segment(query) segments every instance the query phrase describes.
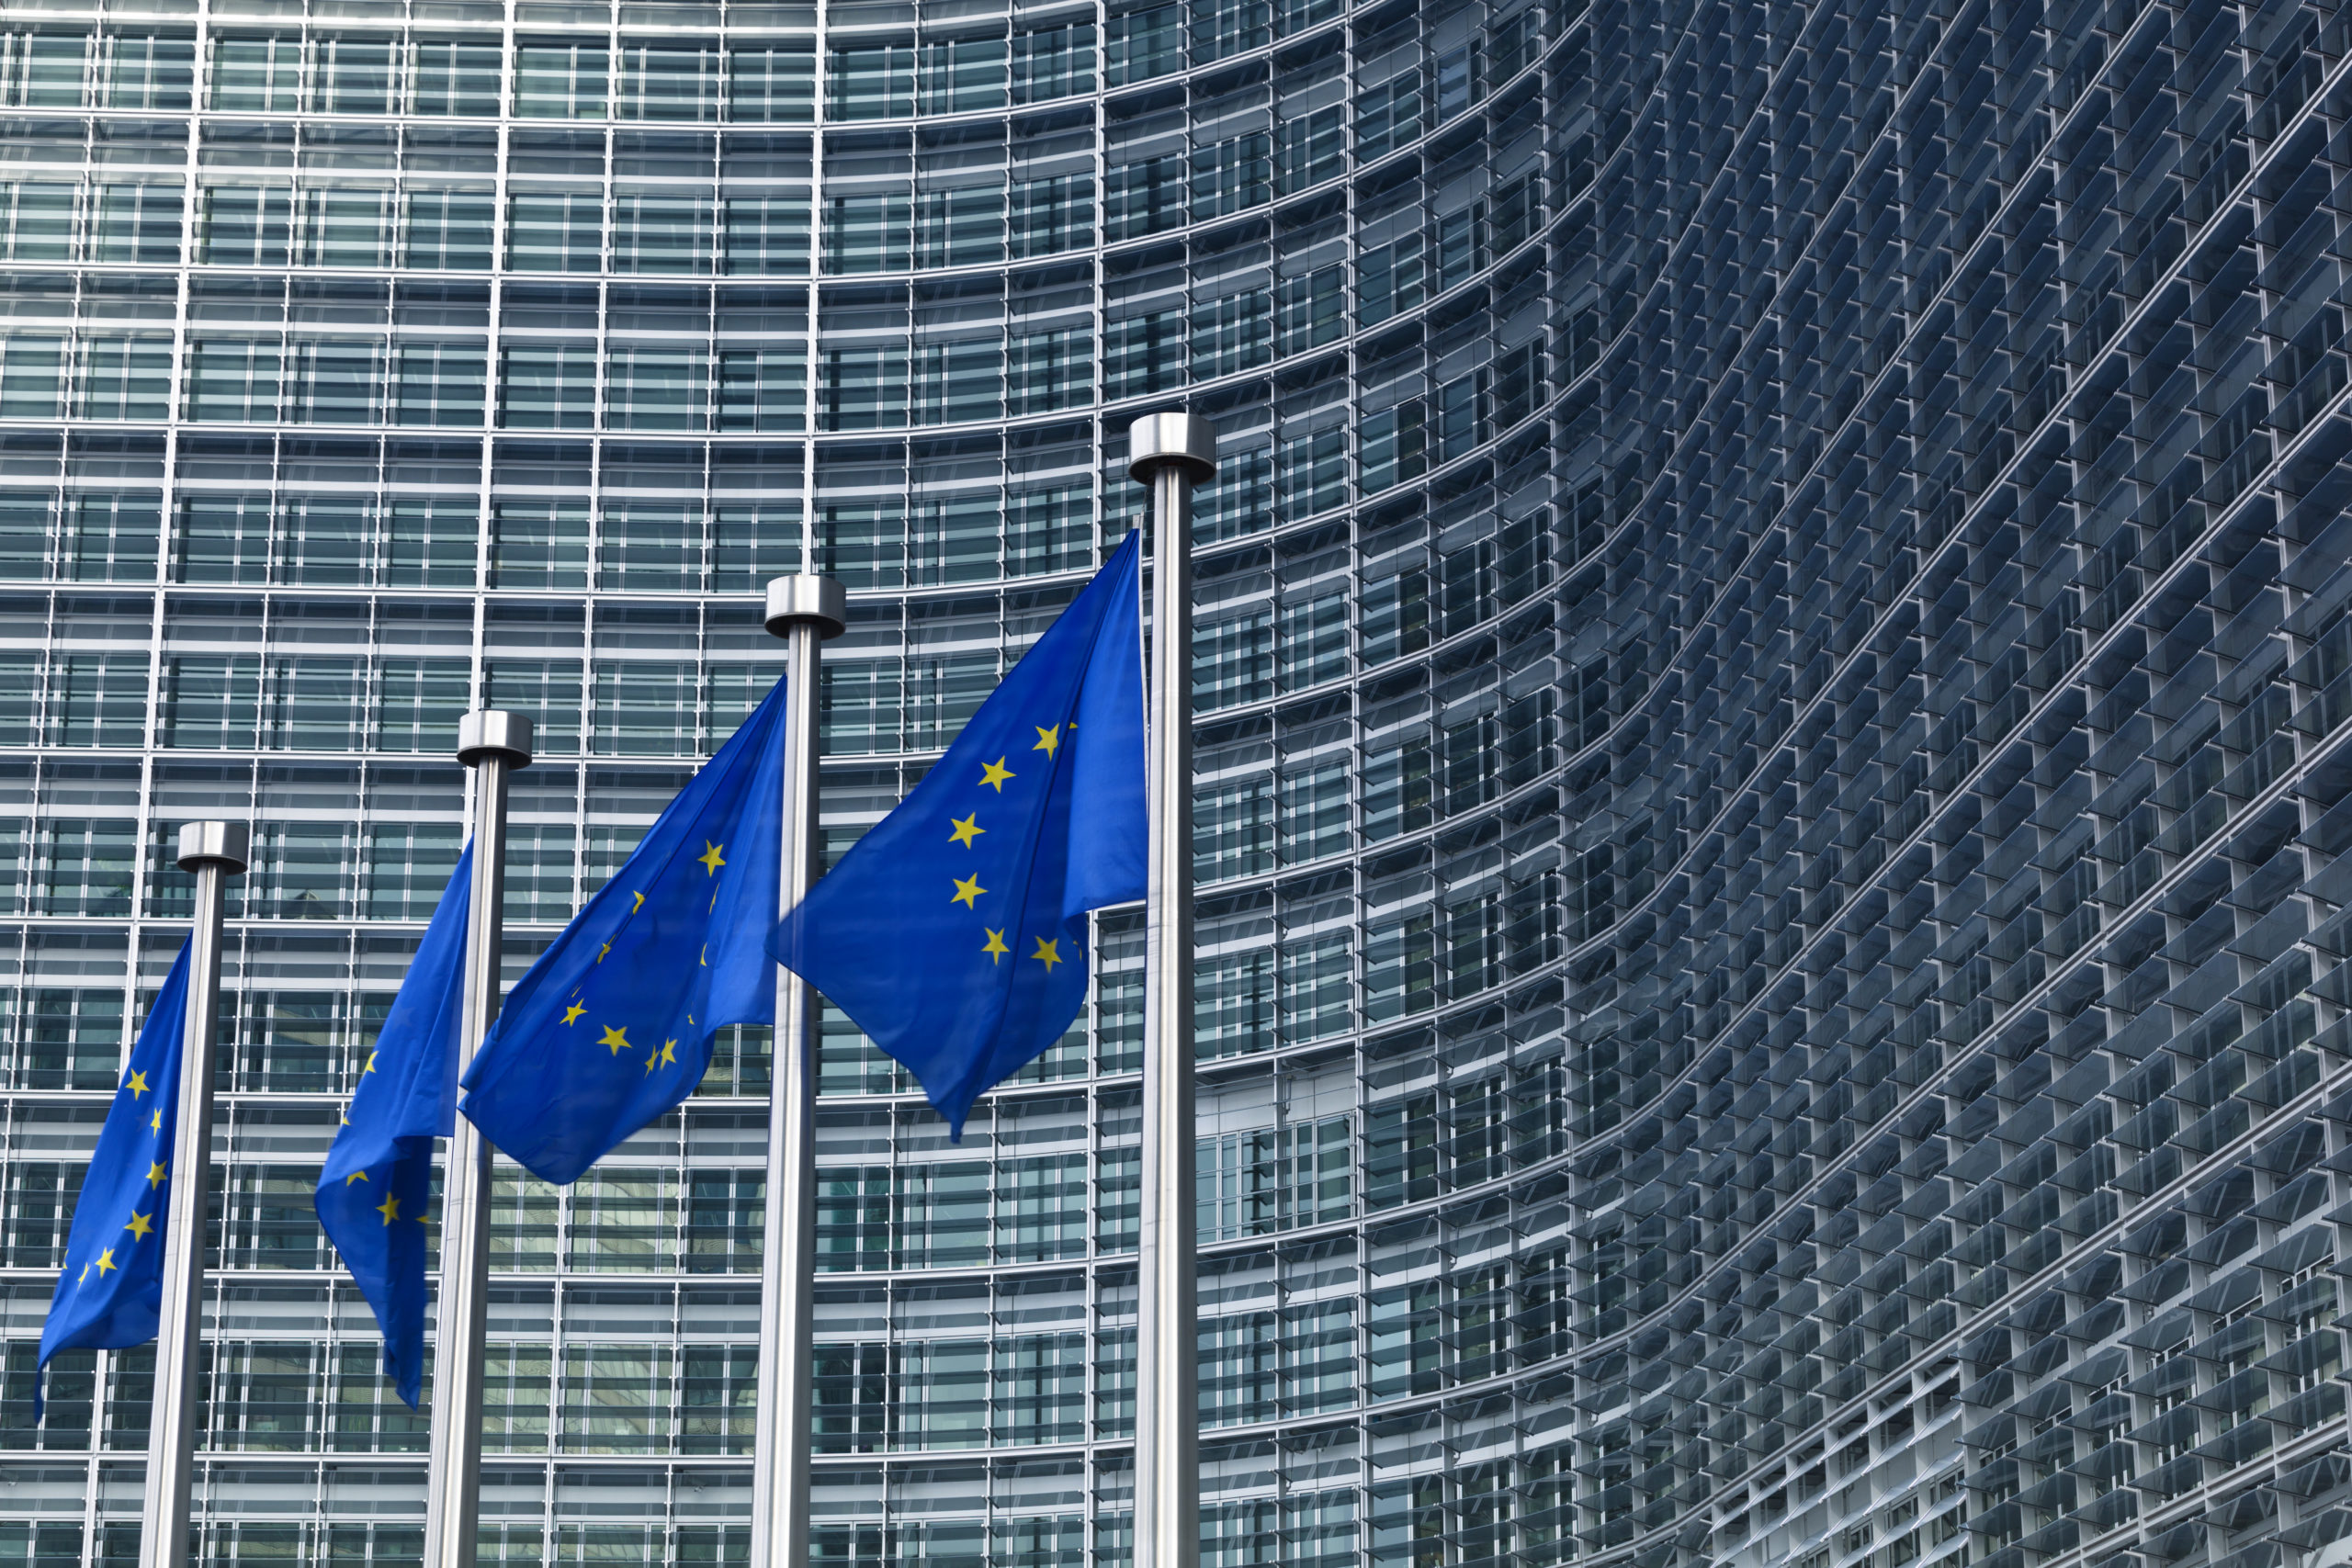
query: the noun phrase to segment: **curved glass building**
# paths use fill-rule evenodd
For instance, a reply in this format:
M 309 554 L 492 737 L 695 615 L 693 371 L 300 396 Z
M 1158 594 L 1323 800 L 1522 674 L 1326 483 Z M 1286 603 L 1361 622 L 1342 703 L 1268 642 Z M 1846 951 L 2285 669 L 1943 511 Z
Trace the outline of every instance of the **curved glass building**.
M 0 1284 L 6 1292 L 0 1558 L 57 1567 L 134 1551 L 151 1355 L 67 1356 L 35 1424 L 32 1363 L 84 1157 L 188 899 L 162 847 L 192 817 L 252 817 L 256 863 L 232 906 L 200 1519 L 209 1562 L 401 1564 L 422 1552 L 424 1427 L 380 1380 L 377 1335 L 311 1216 L 314 1172 L 461 835 L 456 716 L 481 702 L 532 715 L 541 751 L 515 787 L 507 933 L 517 974 L 774 677 L 758 584 L 810 567 L 848 582 L 854 626 L 826 656 L 825 831 L 835 853 L 891 806 L 1143 508 L 1122 461 L 1129 420 L 1182 402 L 1224 433 L 1196 542 L 1203 1568 L 2334 1568 L 2352 1534 L 2341 1304 L 2352 1190 L 2352 24 L 2322 0 L 1901 0 L 1893 6 L 1625 0 L 17 0 L 0 17 Z M 825 1034 L 815 1551 L 828 1568 L 1114 1568 L 1131 1560 L 1141 931 L 1110 916 L 1081 1026 L 982 1107 L 962 1145 L 838 1016 Z M 499 1186 L 483 1553 L 493 1563 L 727 1562 L 746 1553 L 767 1046 L 741 1037 L 685 1109 L 564 1192 L 505 1171 Z

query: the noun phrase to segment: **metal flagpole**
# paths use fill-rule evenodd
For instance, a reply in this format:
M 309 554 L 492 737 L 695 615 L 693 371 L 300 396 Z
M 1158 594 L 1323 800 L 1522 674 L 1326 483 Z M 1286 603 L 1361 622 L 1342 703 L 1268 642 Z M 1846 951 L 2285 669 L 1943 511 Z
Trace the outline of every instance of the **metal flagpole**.
M 796 974 L 779 966 L 773 1046 L 750 1562 L 756 1568 L 808 1568 L 810 1557 L 808 1532 L 816 1184 L 813 1153 L 813 1109 L 816 1089 L 814 993 Z M 781 787 L 779 915 L 796 908 L 815 879 L 818 847 L 820 645 L 845 630 L 845 591 L 835 578 L 806 574 L 772 579 L 766 586 L 764 625 L 786 643 L 786 721 Z
M 1198 1409 L 1196 1345 L 1192 847 L 1191 580 L 1189 553 L 1193 485 L 1216 472 L 1216 430 L 1206 420 L 1185 412 L 1147 415 L 1130 427 L 1130 473 L 1153 490 L 1152 649 L 1148 680 L 1148 845 L 1134 1568 L 1196 1568 L 1198 1557 Z
M 140 1551 L 141 1568 L 185 1568 L 190 1560 L 191 1510 L 198 1339 L 201 1318 L 216 1032 L 218 1019 L 225 877 L 243 873 L 249 863 L 249 828 L 243 822 L 204 821 L 184 825 L 179 833 L 176 863 L 197 879 L 187 1009 L 182 1043 L 175 1132 L 170 1167 L 160 1316 Z
M 460 1114 L 447 1148 L 441 1219 L 440 1293 L 437 1306 L 424 1555 L 425 1568 L 474 1568 L 478 1546 L 483 1369 L 490 1229 L 491 1148 L 472 1123 Z M 510 773 L 530 763 L 533 721 L 517 713 L 491 709 L 467 713 L 459 721 L 458 761 L 476 770 L 470 824 L 473 853 L 458 1070 L 461 1077 L 499 1012 L 507 801 Z

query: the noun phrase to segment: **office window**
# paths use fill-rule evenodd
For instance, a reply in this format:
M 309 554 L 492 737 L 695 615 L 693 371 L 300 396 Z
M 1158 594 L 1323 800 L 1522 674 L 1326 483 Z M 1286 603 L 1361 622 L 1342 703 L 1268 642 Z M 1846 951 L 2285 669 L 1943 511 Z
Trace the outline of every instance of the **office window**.
M 606 424 L 611 429 L 650 432 L 689 432 L 708 428 L 709 364 L 707 350 L 697 347 L 616 344 L 609 350 Z
M 551 756 L 578 754 L 581 748 L 582 673 L 579 660 L 548 661 L 500 658 L 484 661 L 487 705 L 530 715 L 535 722 L 535 752 Z
M 599 755 L 679 756 L 691 754 L 695 749 L 698 681 L 696 669 L 692 663 L 634 661 L 598 661 L 593 671 L 593 717 L 589 750 Z
M 187 416 L 194 420 L 235 423 L 270 423 L 278 416 L 282 345 L 277 338 L 221 338 L 193 339 L 188 345 Z
M 150 662 L 145 653 L 72 653 L 53 655 L 50 664 L 45 705 L 46 743 L 51 746 L 134 748 L 144 743 Z
M 600 531 L 597 586 L 633 592 L 683 592 L 701 588 L 704 521 L 699 504 L 634 502 L 606 509 Z
M 272 186 L 215 186 L 201 192 L 198 260 L 210 265 L 240 266 L 284 266 L 287 262 L 292 228 L 293 193 L 288 187 Z
M 814 87 L 814 46 L 805 42 L 737 44 L 728 50 L 729 119 L 739 122 L 808 122 L 813 117 Z
M 295 750 L 345 750 L 356 748 L 364 733 L 366 681 L 365 666 L 352 659 L 323 656 L 271 659 L 266 661 L 263 675 L 263 746 Z
M 76 108 L 83 107 L 91 39 L 85 34 L 18 31 L 0 36 L 0 104 L 9 107 Z
M 477 40 L 464 41 L 421 39 L 414 43 L 409 70 L 410 112 L 422 116 L 488 117 L 498 113 L 502 51 L 498 43 Z
M 48 576 L 51 568 L 51 534 L 55 513 L 55 498 L 47 491 L 0 490 L 0 580 L 38 581 Z
M 311 107 L 313 112 L 341 115 L 382 115 L 393 110 L 394 58 L 399 46 L 390 39 L 327 36 L 312 40 Z
M 724 243 L 725 272 L 736 276 L 784 275 L 805 276 L 808 269 L 809 247 L 808 201 L 806 197 L 730 197 L 724 202 Z
M 169 183 L 107 183 L 96 186 L 85 244 L 85 258 L 95 262 L 170 266 L 179 264 L 184 215 L 184 187 L 176 180 Z M 282 245 L 282 218 L 273 230 L 271 215 L 257 196 L 250 245 L 257 252 L 266 252 L 274 238 Z
M 820 352 L 820 429 L 853 430 L 903 426 L 906 417 L 907 377 L 907 348 L 903 343 L 845 347 L 827 346 Z
M 712 271 L 716 239 L 713 201 L 707 196 L 624 193 L 614 199 L 613 266 L 616 272 L 698 274 Z
M 772 432 L 800 431 L 805 425 L 807 350 L 797 344 L 771 347 L 721 350 L 719 357 L 718 429 L 729 432 Z
M 289 345 L 290 392 L 286 417 L 303 424 L 352 424 L 379 423 L 383 399 L 383 347 L 375 340 L 297 340 Z
M 482 422 L 486 386 L 486 348 L 478 342 L 438 344 L 408 339 L 399 343 L 392 420 L 402 425 L 479 427 Z
M 1011 188 L 1012 254 L 1016 260 L 1090 246 L 1093 238 L 1094 184 L 1091 175 L 1073 175 L 1014 183 Z
M 491 586 L 501 588 L 579 588 L 586 586 L 588 558 L 588 513 L 586 502 L 540 502 L 514 500 L 493 502 L 491 547 Z
M 51 419 L 58 416 L 63 387 L 64 339 L 53 336 L 15 333 L 0 335 L 0 419 Z
M 307 586 L 362 586 L 373 581 L 378 556 L 379 507 L 374 496 L 357 494 L 289 495 L 281 498 L 277 522 L 275 581 Z
M 712 591 L 718 592 L 750 592 L 775 577 L 798 571 L 801 546 L 800 506 L 797 500 L 716 505 L 712 513 Z
M 176 541 L 176 580 L 184 582 L 262 584 L 268 581 L 273 503 L 268 494 L 198 492 L 183 500 Z
M 509 202 L 508 266 L 518 271 L 594 273 L 601 270 L 603 260 L 603 197 L 595 191 L 559 192 L 532 191 L 515 194 Z
M 290 114 L 300 109 L 300 45 L 299 36 L 278 37 L 216 37 L 213 41 L 210 107 L 219 111 L 253 114 Z
M 714 44 L 627 42 L 621 49 L 621 85 L 615 107 L 616 118 L 666 122 L 707 122 L 718 118 L 719 55 Z
M 517 45 L 514 111 L 519 118 L 582 120 L 599 120 L 605 118 L 609 69 L 607 51 L 603 45 L 526 41 Z
M 478 500 L 467 497 L 394 497 L 388 507 L 384 560 L 386 583 L 401 587 L 469 587 L 474 583 L 481 514 Z
M 80 361 L 75 384 L 74 412 L 75 418 L 97 421 L 159 421 L 168 416 L 172 365 L 172 344 L 168 334 L 141 334 L 130 336 L 84 336 L 77 344 Z
M 1007 412 L 1019 415 L 1051 412 L 1075 406 L 1089 397 L 1093 377 L 1092 334 L 1090 328 L 1080 326 L 1015 335 L 1009 339 L 1007 359 Z
M 124 918 L 131 912 L 131 896 L 136 869 L 136 822 L 130 819 L 55 818 L 40 822 L 30 912 L 40 915 Z
M 911 204 L 909 197 L 891 193 L 833 197 L 829 200 L 824 249 L 824 270 L 830 274 L 905 270 L 911 265 Z
M 69 491 L 64 503 L 63 528 L 58 557 L 59 576 L 76 581 L 151 581 L 154 580 L 160 535 L 160 493 L 152 491 Z
M 390 659 L 380 661 L 377 675 L 377 705 L 372 743 L 382 750 L 444 755 L 455 750 L 457 716 L 466 711 L 471 675 L 468 660 L 451 659 Z
M 905 118 L 914 114 L 915 51 L 903 43 L 836 47 L 830 55 L 828 75 L 828 111 L 831 118 L 845 120 Z
M 462 847 L 462 828 L 457 823 L 377 821 L 369 826 L 366 833 L 365 913 L 368 919 L 418 921 L 428 919 L 445 887 Z
M 254 744 L 259 698 L 259 660 L 253 655 L 184 655 L 165 659 L 162 682 L 163 705 L 158 719 L 158 744 L 177 749 L 217 750 L 251 750 Z
M 494 194 L 486 190 L 412 190 L 407 193 L 402 265 L 412 270 L 488 271 L 492 265 Z
M 64 262 L 72 259 L 77 187 L 66 182 L 21 182 L 0 184 L 0 257 L 14 262 Z
M 499 423 L 507 429 L 586 429 L 594 426 L 597 364 L 594 344 L 510 343 L 502 352 Z

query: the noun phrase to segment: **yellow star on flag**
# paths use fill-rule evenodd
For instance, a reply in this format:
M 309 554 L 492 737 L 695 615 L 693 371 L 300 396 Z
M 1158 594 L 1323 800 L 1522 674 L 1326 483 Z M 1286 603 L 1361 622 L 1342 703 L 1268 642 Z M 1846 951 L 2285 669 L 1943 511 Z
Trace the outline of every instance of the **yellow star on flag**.
M 987 830 L 977 826 L 977 812 L 964 818 L 952 820 L 954 824 L 951 833 L 951 841 L 971 847 L 976 838 Z
M 160 1186 L 167 1176 L 166 1167 L 161 1163 L 151 1163 L 148 1178 L 151 1189 Z
M 128 1088 L 133 1095 L 134 1101 L 150 1088 L 141 1072 L 134 1070 L 130 1075 L 123 1087 Z
M 987 890 L 979 886 L 977 875 L 955 880 L 956 892 L 951 897 L 951 902 L 964 903 L 967 908 L 976 908 L 976 897 Z
M 994 930 L 987 930 L 987 942 L 983 949 L 984 954 L 991 956 L 992 963 L 1000 963 L 1002 956 L 1007 954 L 1010 951 L 1003 940 L 1003 932 Z
M 632 908 L 632 914 L 641 909 L 645 896 L 641 891 L 633 891 L 634 903 Z
M 376 1211 L 384 1216 L 384 1224 L 388 1226 L 400 1217 L 399 1209 L 400 1201 L 396 1195 L 388 1198 L 385 1203 L 378 1206 Z
M 346 1187 L 354 1183 L 368 1180 L 368 1174 L 364 1171 L 355 1171 L 346 1177 Z
M 1054 965 L 1063 961 L 1058 952 L 1058 941 L 1050 941 L 1040 937 L 1036 939 L 1038 950 L 1031 956 L 1045 963 L 1049 972 Z
M 363 1068 L 363 1077 L 372 1073 L 376 1070 L 376 1065 L 377 1055 L 372 1050 L 366 1065 Z
M 583 1016 L 585 1010 L 583 1006 L 574 1002 L 566 1009 L 562 1021 L 568 1025 L 575 1023 L 579 1017 Z
M 603 1036 L 598 1043 L 607 1044 L 612 1055 L 616 1056 L 620 1049 L 630 1048 L 630 1043 L 626 1040 L 625 1027 L 616 1029 L 608 1026 L 603 1029 Z
M 726 863 L 720 852 L 724 845 L 715 844 L 706 840 L 706 853 L 696 858 L 700 863 L 705 864 L 709 874 L 715 875 L 718 869 Z
M 674 1047 L 677 1043 L 674 1039 L 665 1041 L 660 1054 L 660 1060 L 663 1066 L 675 1065 Z
M 161 1131 L 161 1112 L 160 1108 L 154 1112 L 151 1122 L 151 1128 L 159 1134 Z
M 141 1214 L 135 1213 L 124 1228 L 130 1231 L 139 1239 L 145 1239 L 153 1231 L 153 1217 L 149 1214 Z
M 119 1267 L 114 1263 L 112 1249 L 104 1249 L 96 1264 L 102 1279 L 107 1272 Z
M 991 787 L 1001 795 L 1003 783 L 1016 776 L 1005 767 L 1006 759 L 1001 756 L 996 761 L 984 764 L 983 773 L 979 783 Z
M 1044 750 L 1050 759 L 1056 755 L 1059 737 L 1059 726 L 1049 728 L 1035 727 L 1039 739 L 1033 750 Z

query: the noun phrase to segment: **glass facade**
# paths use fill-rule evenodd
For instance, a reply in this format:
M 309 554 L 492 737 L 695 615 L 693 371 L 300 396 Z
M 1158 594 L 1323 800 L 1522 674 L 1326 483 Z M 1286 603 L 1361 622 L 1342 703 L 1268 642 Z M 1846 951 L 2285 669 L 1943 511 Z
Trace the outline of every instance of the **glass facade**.
M 258 852 L 231 906 L 200 1516 L 211 1562 L 404 1563 L 422 1552 L 424 1428 L 380 1380 L 374 1326 L 317 1231 L 310 1185 L 462 832 L 455 716 L 480 702 L 532 714 L 540 754 L 514 790 L 506 963 L 517 975 L 775 675 L 757 585 L 812 567 L 854 591 L 824 673 L 828 855 L 889 808 L 1143 508 L 1122 469 L 1125 423 L 1181 398 L 1221 427 L 1221 477 L 1200 499 L 1196 647 L 1203 1567 L 2328 1568 L 2352 1531 L 2338 1257 L 2352 1216 L 2352 570 L 2350 25 L 2318 0 L 1933 0 L 1796 6 L 1721 0 L 824 0 L 813 5 L 508 0 L 25 0 L 0 11 L 0 1562 L 119 1561 L 134 1551 L 151 1353 L 66 1356 L 32 1420 L 34 1348 L 105 1096 L 189 908 L 164 846 L 181 820 L 251 816 Z M 831 1567 L 1113 1568 L 1131 1561 L 1141 931 L 1114 912 L 1080 1026 L 978 1111 L 962 1145 L 836 1014 L 823 1044 L 815 1552 Z M 742 1032 L 684 1109 L 564 1192 L 500 1172 L 481 1544 L 492 1562 L 726 1562 L 746 1553 L 768 1049 Z

